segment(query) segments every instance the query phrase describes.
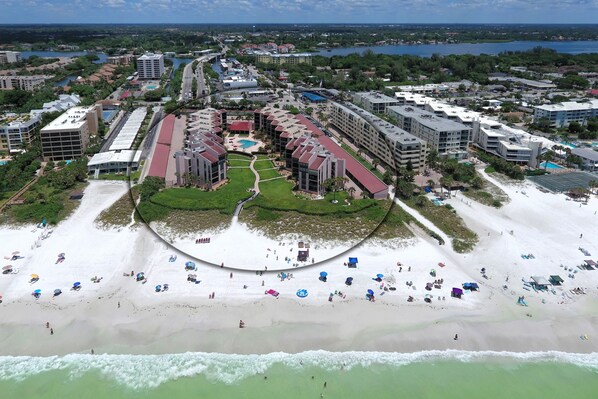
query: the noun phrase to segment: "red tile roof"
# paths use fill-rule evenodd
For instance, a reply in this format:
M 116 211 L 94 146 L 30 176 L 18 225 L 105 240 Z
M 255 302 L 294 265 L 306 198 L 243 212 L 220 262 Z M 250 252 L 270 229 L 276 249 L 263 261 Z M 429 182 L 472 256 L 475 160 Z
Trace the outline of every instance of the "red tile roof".
M 318 170 L 320 166 L 321 166 L 325 159 L 324 157 L 320 156 L 319 156 L 315 158 L 315 159 L 309 166 L 309 168 L 314 170 Z
M 165 178 L 168 161 L 169 158 L 170 148 L 168 145 L 158 143 L 155 148 L 154 153 L 152 157 L 150 168 L 148 176 L 153 176 L 158 177 Z
M 307 127 L 324 147 L 336 157 L 336 158 L 345 160 L 345 169 L 366 188 L 366 190 L 373 194 L 388 191 L 388 186 L 385 184 L 377 177 L 337 144 L 332 139 L 328 137 L 316 126 L 303 115 L 296 115 L 297 119 Z
M 253 123 L 248 121 L 237 121 L 232 123 L 229 127 L 229 131 L 249 131 L 253 129 Z
M 175 117 L 174 115 L 167 115 L 162 122 L 162 123 L 157 143 L 164 144 L 170 146 L 172 139 L 174 127 Z

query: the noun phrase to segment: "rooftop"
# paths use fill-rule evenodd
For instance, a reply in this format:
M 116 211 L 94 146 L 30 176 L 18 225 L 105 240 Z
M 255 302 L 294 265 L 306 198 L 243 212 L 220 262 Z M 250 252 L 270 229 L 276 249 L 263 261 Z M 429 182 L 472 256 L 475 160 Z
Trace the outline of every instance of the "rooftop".
M 534 108 L 549 111 L 572 111 L 583 110 L 598 109 L 598 99 L 594 99 L 584 103 L 579 102 L 575 102 L 571 101 L 554 104 L 549 104 L 537 106 Z
M 163 54 L 146 53 L 139 57 L 138 60 L 159 60 L 159 59 L 164 57 Z
M 394 106 L 387 108 L 387 109 L 408 117 L 414 118 L 423 125 L 437 131 L 445 131 L 466 130 L 471 129 L 463 124 L 444 118 L 441 118 L 435 115 L 434 113 L 410 106 Z
M 397 99 L 380 93 L 374 92 L 357 92 L 354 96 L 361 99 L 366 100 L 371 103 L 397 103 L 398 101 Z
M 87 123 L 87 114 L 95 109 L 92 105 L 87 107 L 74 107 L 70 108 L 43 128 L 42 127 L 42 131 L 60 130 L 73 129 L 79 129 Z
M 112 163 L 135 163 L 140 161 L 141 151 L 127 150 L 121 151 L 113 151 L 103 152 L 95 154 L 92 158 L 88 163 L 88 167 L 93 166 Z

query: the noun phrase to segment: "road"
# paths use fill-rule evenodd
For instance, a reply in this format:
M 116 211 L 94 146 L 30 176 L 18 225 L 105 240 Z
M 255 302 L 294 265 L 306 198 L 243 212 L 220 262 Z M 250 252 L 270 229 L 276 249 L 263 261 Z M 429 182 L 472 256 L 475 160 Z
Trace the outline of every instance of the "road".
M 206 84 L 203 69 L 203 63 L 206 62 L 215 56 L 215 54 L 209 54 L 198 58 L 186 65 L 183 72 L 181 92 L 177 101 L 189 101 L 193 99 L 192 86 L 193 78 L 196 77 L 198 84 L 197 89 L 197 93 L 195 93 L 195 98 L 201 97 L 204 93 L 208 95 L 209 88 Z M 192 66 L 195 61 L 199 61 L 195 71 L 192 70 Z

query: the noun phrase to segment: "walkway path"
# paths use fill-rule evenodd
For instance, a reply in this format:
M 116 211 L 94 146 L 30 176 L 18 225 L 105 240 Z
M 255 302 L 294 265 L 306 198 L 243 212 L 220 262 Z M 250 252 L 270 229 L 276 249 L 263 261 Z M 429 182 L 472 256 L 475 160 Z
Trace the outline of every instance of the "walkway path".
M 254 164 L 257 158 L 254 154 L 250 163 L 249 167 L 253 173 L 256 177 L 254 184 L 254 191 L 252 196 L 242 201 L 238 202 L 234 212 L 233 217 L 238 217 L 243 208 L 244 204 L 254 199 L 258 196 L 260 191 L 259 188 L 260 177 L 258 172 L 254 169 Z
M 452 240 L 447 235 L 431 222 L 414 209 L 410 207 L 399 199 L 395 197 L 394 201 L 398 205 L 406 212 L 413 217 L 424 226 L 440 236 L 444 241 L 448 248 L 452 248 L 451 247 Z

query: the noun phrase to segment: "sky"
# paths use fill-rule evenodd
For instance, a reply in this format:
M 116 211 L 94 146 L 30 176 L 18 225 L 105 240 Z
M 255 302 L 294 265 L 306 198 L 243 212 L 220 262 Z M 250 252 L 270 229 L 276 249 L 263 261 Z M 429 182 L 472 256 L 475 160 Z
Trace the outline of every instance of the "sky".
M 598 23 L 598 0 L 382 0 L 0 0 L 0 24 L 25 23 Z

